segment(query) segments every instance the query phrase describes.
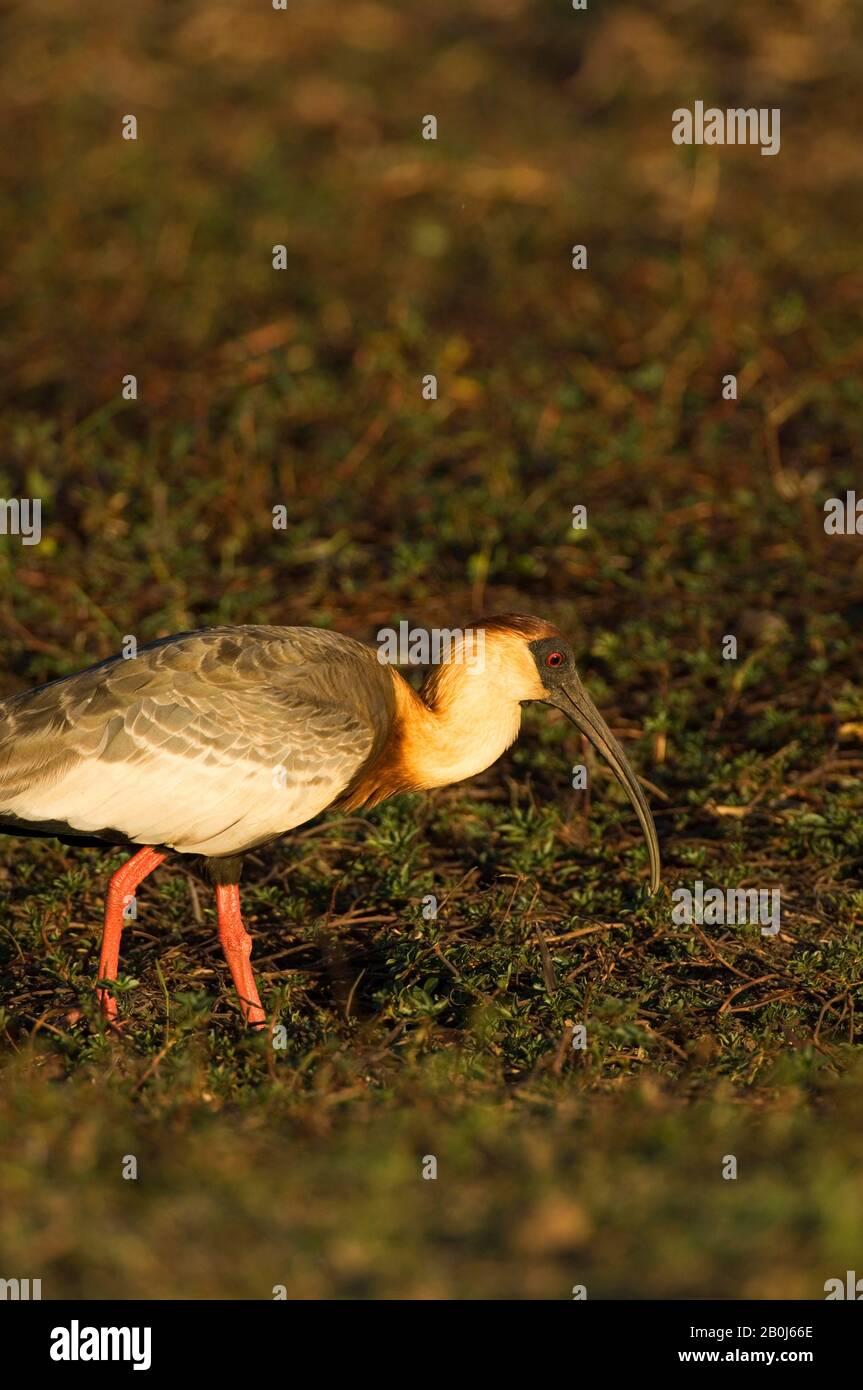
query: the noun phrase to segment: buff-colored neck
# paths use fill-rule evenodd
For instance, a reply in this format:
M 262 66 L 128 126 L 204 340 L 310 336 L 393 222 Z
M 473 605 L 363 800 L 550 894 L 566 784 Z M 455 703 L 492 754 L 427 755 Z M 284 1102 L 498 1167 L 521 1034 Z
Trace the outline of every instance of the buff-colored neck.
M 492 765 L 517 738 L 521 722 L 521 707 L 519 702 L 490 688 L 482 674 L 475 674 L 463 665 L 443 668 L 427 681 L 419 695 L 395 672 L 402 764 L 412 784 L 420 789 L 442 786 L 472 777 Z
M 458 660 L 435 667 L 418 694 L 394 668 L 389 668 L 396 703 L 390 736 L 382 753 L 360 778 L 341 803 L 347 809 L 374 804 L 399 792 L 443 786 L 470 778 L 493 764 L 517 738 L 521 724 L 521 702 L 546 698 L 528 642 L 537 632 L 543 636 L 547 626 L 536 620 L 519 620 L 533 625 L 529 631 L 512 630 L 501 620 L 493 632 L 487 624 L 482 662 L 475 666 Z

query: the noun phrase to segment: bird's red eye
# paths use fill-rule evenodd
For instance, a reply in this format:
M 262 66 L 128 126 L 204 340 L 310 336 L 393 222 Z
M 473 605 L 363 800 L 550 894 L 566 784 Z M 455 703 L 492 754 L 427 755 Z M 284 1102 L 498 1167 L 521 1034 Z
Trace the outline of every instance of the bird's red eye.
M 546 666 L 554 668 L 559 667 L 563 665 L 565 660 L 564 654 L 559 651 L 553 651 L 546 656 Z

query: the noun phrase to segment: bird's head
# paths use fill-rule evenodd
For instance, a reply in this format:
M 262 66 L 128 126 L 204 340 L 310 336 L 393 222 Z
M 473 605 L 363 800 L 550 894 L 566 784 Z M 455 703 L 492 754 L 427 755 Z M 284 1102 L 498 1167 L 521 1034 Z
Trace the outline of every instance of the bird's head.
M 477 627 L 484 634 L 483 662 L 488 683 L 501 697 L 524 703 L 536 701 L 555 706 L 584 734 L 603 757 L 624 789 L 637 814 L 646 841 L 650 864 L 650 892 L 655 893 L 660 883 L 660 858 L 657 834 L 649 806 L 629 761 L 581 682 L 572 647 L 555 627 L 538 619 L 516 616 L 483 620 Z

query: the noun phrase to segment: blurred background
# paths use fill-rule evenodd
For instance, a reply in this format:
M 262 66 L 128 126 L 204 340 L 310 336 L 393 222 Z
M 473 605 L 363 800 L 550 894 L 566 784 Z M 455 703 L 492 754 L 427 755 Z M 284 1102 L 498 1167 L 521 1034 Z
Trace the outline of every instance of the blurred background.
M 566 0 L 292 1 L 284 13 L 259 0 L 93 1 L 81 15 L 60 0 L 36 0 L 3 13 L 0 496 L 42 498 L 42 543 L 0 535 L 0 696 L 74 670 L 138 641 L 209 623 L 316 623 L 371 640 L 382 624 L 454 625 L 482 612 L 533 611 L 572 635 L 586 682 L 645 778 L 664 846 L 666 891 L 648 903 L 638 828 L 601 766 L 590 795 L 571 791 L 570 767 L 586 755 L 569 725 L 531 709 L 521 745 L 476 782 L 306 829 L 249 865 L 247 909 L 266 1000 L 289 1026 L 285 1055 L 241 1034 L 220 967 L 209 901 L 184 867 L 148 882 L 124 944 L 126 1040 L 107 1043 L 92 1012 L 100 899 L 111 857 L 6 839 L 0 846 L 0 940 L 4 969 L 1 1275 L 43 1278 L 44 1297 L 268 1297 L 278 1283 L 293 1297 L 564 1297 L 579 1282 L 594 1296 L 821 1297 L 824 1281 L 856 1266 L 863 1234 L 859 1044 L 863 737 L 863 540 L 824 532 L 824 500 L 863 487 L 860 434 L 863 12 L 855 0 L 603 3 L 575 13 Z M 782 933 L 671 927 L 669 889 L 695 881 L 782 889 Z M 671 111 L 694 104 L 781 109 L 781 152 L 673 145 Z M 137 1185 L 120 1180 L 122 1154 L 146 1156 Z M 570 1051 L 572 1021 L 588 1023 L 587 1051 Z M 727 1153 L 741 1156 L 741 1181 L 719 1178 Z M 444 903 L 435 924 L 420 916 L 426 892 Z M 421 1180 L 425 1154 L 439 1155 L 438 1181 Z M 723 635 L 737 635 L 738 661 L 721 660 Z M 571 269 L 572 245 L 587 246 L 588 270 Z M 125 115 L 137 116 L 138 140 L 120 138 Z M 125 375 L 137 376 L 138 400 L 121 399 Z M 726 374 L 737 375 L 738 400 L 721 398 Z M 438 139 L 421 139 L 424 116 L 437 117 Z

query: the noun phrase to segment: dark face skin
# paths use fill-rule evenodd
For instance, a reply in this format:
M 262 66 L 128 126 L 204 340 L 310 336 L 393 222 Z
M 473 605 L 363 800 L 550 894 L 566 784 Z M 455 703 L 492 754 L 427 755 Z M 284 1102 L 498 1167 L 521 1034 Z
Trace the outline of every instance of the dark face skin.
M 528 644 L 546 691 L 544 702 L 560 708 L 602 755 L 625 790 L 638 816 L 648 846 L 651 874 L 651 894 L 657 890 L 660 880 L 660 860 L 658 840 L 650 808 L 626 756 L 584 688 L 576 671 L 572 649 L 564 640 L 556 638 L 542 638 Z

